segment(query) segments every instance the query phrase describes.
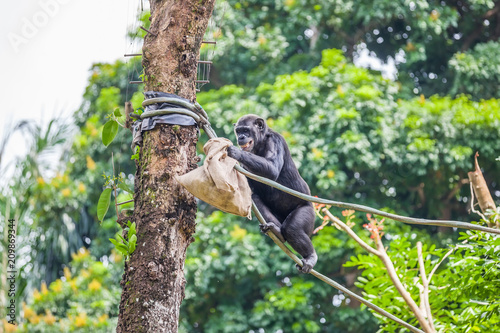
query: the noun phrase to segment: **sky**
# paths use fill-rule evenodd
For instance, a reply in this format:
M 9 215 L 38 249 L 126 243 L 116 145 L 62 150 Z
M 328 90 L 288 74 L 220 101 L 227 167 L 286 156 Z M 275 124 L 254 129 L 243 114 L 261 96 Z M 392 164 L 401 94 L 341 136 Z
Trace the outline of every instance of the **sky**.
M 45 124 L 53 117 L 63 117 L 68 120 L 81 103 L 92 62 L 113 62 L 118 59 L 124 59 L 124 54 L 141 50 L 130 50 L 131 46 L 126 38 L 127 27 L 136 23 L 135 15 L 141 0 L 32 0 L 12 1 L 5 1 L 0 12 L 0 29 L 3 33 L 0 37 L 0 57 L 2 70 L 0 82 L 0 94 L 2 105 L 0 109 L 0 141 L 8 128 L 20 120 L 27 119 Z M 14 156 L 26 153 L 26 144 L 22 136 L 18 134 L 10 139 L 5 158 L 12 161 Z
M 92 64 L 98 62 L 113 62 L 118 59 L 124 60 L 124 53 L 139 53 L 141 48 L 135 50 L 126 37 L 127 27 L 137 24 L 136 14 L 141 5 L 141 1 L 147 6 L 147 0 L 33 0 L 14 1 L 10 0 L 5 4 L 0 12 L 0 31 L 4 31 L 0 38 L 0 57 L 2 68 L 0 83 L 0 94 L 2 105 L 0 109 L 0 142 L 6 132 L 21 120 L 31 120 L 45 125 L 54 117 L 61 117 L 70 122 L 71 116 L 80 105 Z M 27 143 L 20 132 L 10 138 L 1 168 L 10 162 L 12 171 L 14 156 L 25 156 Z M 355 62 L 359 65 L 378 67 L 382 66 L 365 51 Z

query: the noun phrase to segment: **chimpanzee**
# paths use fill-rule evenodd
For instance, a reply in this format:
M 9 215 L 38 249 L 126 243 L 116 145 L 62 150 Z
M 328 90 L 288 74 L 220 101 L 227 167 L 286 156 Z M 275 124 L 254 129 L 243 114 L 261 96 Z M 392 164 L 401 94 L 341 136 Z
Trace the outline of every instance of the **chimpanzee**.
M 228 147 L 228 155 L 241 163 L 247 170 L 260 176 L 266 177 L 294 190 L 306 194 L 310 194 L 310 190 L 307 184 L 300 175 L 293 161 L 288 147 L 284 138 L 279 134 L 268 127 L 263 119 L 256 115 L 251 114 L 241 117 L 237 122 L 234 129 L 240 149 L 233 146 Z M 249 184 L 253 192 L 252 197 L 267 223 L 260 226 L 263 232 L 270 230 L 282 241 L 286 241 L 302 256 L 303 267 L 297 266 L 300 272 L 309 273 L 317 261 L 317 256 L 312 244 L 310 237 L 314 228 L 315 214 L 312 203 L 308 202 L 256 181 L 249 179 Z

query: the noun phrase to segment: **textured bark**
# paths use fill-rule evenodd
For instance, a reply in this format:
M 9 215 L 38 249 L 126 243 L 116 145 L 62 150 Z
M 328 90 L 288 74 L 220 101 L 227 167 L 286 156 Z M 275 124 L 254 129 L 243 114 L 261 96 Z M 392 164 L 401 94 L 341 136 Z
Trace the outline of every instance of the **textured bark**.
M 131 220 L 137 224 L 137 248 L 125 265 L 125 271 L 120 284 L 123 288 L 117 332 L 177 332 L 180 305 L 184 297 L 185 281 L 183 270 L 187 247 L 193 240 L 192 236 L 195 231 L 196 200 L 174 180 L 173 175 L 186 173 L 196 167 L 196 154 L 197 130 L 194 126 L 184 127 L 168 125 L 161 125 L 151 131 L 145 133 L 136 172 L 134 201 L 136 206 Z M 155 1 L 151 0 L 151 26 L 149 30 L 153 33 L 146 36 L 143 49 L 143 65 L 145 69 L 146 90 L 152 90 L 173 93 L 193 101 L 195 100 L 195 84 L 198 53 L 215 1 L 211 0 Z
M 476 157 L 480 154 L 476 153 L 475 158 L 475 170 L 468 173 L 469 180 L 472 183 L 475 194 L 482 212 L 486 213 L 487 209 L 496 210 L 496 207 L 489 190 L 486 182 L 480 168 Z
M 483 213 L 489 227 L 493 227 L 494 225 L 498 228 L 500 228 L 500 222 L 497 216 L 490 221 L 492 213 L 496 212 L 496 206 L 480 168 L 477 159 L 480 153 L 476 152 L 475 157 L 475 171 L 468 172 L 468 176 L 471 184 L 472 191 L 474 191 L 476 197 L 479 204 L 480 208 Z M 470 203 L 473 205 L 473 202 Z
M 145 70 L 146 90 L 169 92 L 194 101 L 196 92 L 195 87 L 195 81 L 199 51 L 208 22 L 216 0 L 185 0 L 179 1 L 171 0 L 163 1 L 150 1 L 151 7 L 151 26 L 149 30 L 155 35 L 147 34 L 143 48 L 143 66 Z

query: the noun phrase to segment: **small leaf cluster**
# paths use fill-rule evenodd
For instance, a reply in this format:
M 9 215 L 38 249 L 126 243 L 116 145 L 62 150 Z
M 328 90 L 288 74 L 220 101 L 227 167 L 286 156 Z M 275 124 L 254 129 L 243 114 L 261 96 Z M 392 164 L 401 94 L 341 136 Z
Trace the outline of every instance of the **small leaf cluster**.
M 103 174 L 105 181 L 104 187 L 110 186 L 112 187 L 105 188 L 99 197 L 97 204 L 97 217 L 99 221 L 103 221 L 108 211 L 111 201 L 111 196 L 114 189 L 121 189 L 120 193 L 116 199 L 121 201 L 130 200 L 134 192 L 125 181 L 123 172 L 119 176 L 114 176 L 114 177 Z M 127 208 L 133 206 L 133 203 L 124 207 Z
M 116 250 L 127 258 L 135 251 L 137 241 L 136 228 L 136 222 L 127 221 L 127 227 L 123 230 L 127 233 L 126 239 L 118 233 L 116 235 L 116 239 L 111 238 L 109 239 L 115 246 Z
M 181 306 L 181 325 L 180 332 L 243 332 L 263 330 L 273 332 L 281 331 L 286 332 L 373 332 L 376 326 L 369 313 L 350 308 L 345 297 L 329 286 L 307 275 L 299 276 L 294 264 L 271 240 L 260 233 L 256 220 L 244 224 L 243 218 L 216 211 L 208 215 L 199 212 L 194 243 L 189 246 L 185 265 L 186 273 L 186 297 Z M 321 253 L 318 269 L 328 274 L 333 271 L 338 272 L 338 252 L 335 246 L 342 246 L 342 239 L 336 244 L 328 244 L 328 249 Z M 332 306 L 332 297 L 341 297 L 344 301 Z M 337 236 L 343 236 L 333 227 L 332 240 Z M 360 330 L 359 322 L 365 326 Z M 320 243 L 316 242 L 314 237 L 317 250 Z
M 333 197 L 377 207 L 386 207 L 390 201 L 391 208 L 404 215 L 438 218 L 446 211 L 454 218 L 467 219 L 466 203 L 470 190 L 462 183 L 471 167 L 474 151 L 480 151 L 481 163 L 486 179 L 493 179 L 500 171 L 500 166 L 492 161 L 498 156 L 497 139 L 500 135 L 500 103 L 496 99 L 475 101 L 464 95 L 458 97 L 422 96 L 408 100 L 397 99 L 398 85 L 369 70 L 356 67 L 348 61 L 340 50 L 323 50 L 321 63 L 309 71 L 301 71 L 276 77 L 274 83 L 262 83 L 254 91 L 235 86 L 225 86 L 219 90 L 199 94 L 197 98 L 211 116 L 213 126 L 227 137 L 234 138 L 231 125 L 244 113 L 256 113 L 265 118 L 269 126 L 283 135 L 287 141 L 294 160 L 313 193 L 323 197 Z M 494 181 L 488 181 L 493 194 L 498 186 Z
M 117 305 L 120 299 L 121 289 L 115 281 L 123 269 L 123 257 L 116 252 L 107 258 L 106 264 L 92 258 L 88 250 L 82 249 L 72 256 L 72 262 L 64 268 L 64 275 L 48 285 L 43 281 L 40 290 L 34 289 L 30 302 L 22 306 L 23 322 L 16 332 L 37 333 L 75 332 L 102 333 L 115 332 L 118 314 Z
M 499 289 L 500 261 L 498 251 L 500 244 L 500 237 L 475 231 L 461 233 L 460 243 L 450 246 L 450 249 L 438 249 L 433 245 L 428 247 L 424 245 L 423 251 L 425 268 L 427 277 L 449 250 L 453 252 L 431 277 L 429 299 L 435 327 L 438 331 L 469 332 L 494 332 L 500 330 L 499 299 L 495 290 Z M 344 267 L 356 267 L 363 271 L 356 284 L 363 291 L 363 295 L 373 303 L 387 310 L 392 314 L 414 325 L 418 324 L 415 318 L 392 283 L 382 262 L 374 255 L 361 254 L 350 258 Z M 419 295 L 421 284 L 415 240 L 404 237 L 393 237 L 390 242 L 387 253 L 393 262 L 398 276 L 404 286 L 419 305 L 420 299 Z M 401 327 L 386 318 L 374 313 L 381 320 L 383 332 L 398 332 Z

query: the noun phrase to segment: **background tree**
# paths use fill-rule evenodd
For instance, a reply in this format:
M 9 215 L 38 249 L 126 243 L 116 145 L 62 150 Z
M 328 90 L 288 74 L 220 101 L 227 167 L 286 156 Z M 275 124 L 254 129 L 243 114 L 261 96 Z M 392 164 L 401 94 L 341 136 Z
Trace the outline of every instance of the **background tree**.
M 495 59 L 490 59 L 489 54 L 496 54 L 500 46 L 497 39 L 500 35 L 500 7 L 497 1 L 441 1 L 423 0 L 406 2 L 402 1 L 378 0 L 369 2 L 357 1 L 316 1 L 300 0 L 266 1 L 250 0 L 244 1 L 228 0 L 227 8 L 220 18 L 224 22 L 220 32 L 221 40 L 217 51 L 216 86 L 232 83 L 256 86 L 262 81 L 272 81 L 275 74 L 289 73 L 301 69 L 309 69 L 319 64 L 322 50 L 333 47 L 344 50 L 350 59 L 356 59 L 363 49 L 385 62 L 392 57 L 398 70 L 398 80 L 403 83 L 403 96 L 408 97 L 422 93 L 426 95 L 467 93 L 472 95 L 474 99 L 500 97 L 497 91 L 486 87 L 498 85 L 500 73 Z
M 492 16 L 487 27 L 480 16 L 497 7 L 491 2 L 422 2 L 406 3 L 379 1 L 363 4 L 351 2 L 249 1 L 230 1 L 215 13 L 221 28 L 205 38 L 217 40 L 212 74 L 212 90 L 197 94 L 197 100 L 207 110 L 216 133 L 234 140 L 232 124 L 244 113 L 257 113 L 266 118 L 269 125 L 285 136 L 295 160 L 315 195 L 364 204 L 417 217 L 451 218 L 468 221 L 469 190 L 462 181 L 471 169 L 474 150 L 480 150 L 480 163 L 495 201 L 499 201 L 498 173 L 499 101 L 494 98 L 498 79 L 491 54 L 498 43 L 489 35 L 498 22 Z M 297 276 L 294 267 L 268 239 L 260 235 L 256 223 L 222 213 L 200 202 L 195 241 L 187 250 L 185 299 L 181 307 L 180 332 L 247 332 L 251 330 L 310 332 L 374 332 L 384 320 L 375 317 L 352 300 L 307 276 Z M 81 108 L 74 115 L 75 128 L 57 168 L 60 174 L 48 174 L 41 185 L 31 178 L 35 191 L 29 215 L 41 228 L 31 228 L 28 234 L 42 246 L 58 250 L 38 258 L 42 266 L 55 257 L 66 259 L 46 273 L 47 285 L 64 275 L 63 267 L 68 266 L 77 275 L 69 258 L 83 243 L 100 262 L 110 262 L 112 243 L 107 240 L 119 231 L 114 210 L 110 210 L 102 225 L 98 224 L 95 207 L 104 183 L 101 174 L 111 175 L 111 150 L 114 154 L 115 168 L 129 186 L 133 184 L 133 163 L 130 159 L 130 133 L 122 130 L 107 149 L 102 145 L 100 135 L 107 115 L 130 99 L 136 109 L 142 107 L 142 87 L 127 84 L 129 80 L 139 80 L 137 59 L 130 59 L 128 63 L 95 64 L 91 69 Z M 441 320 L 450 329 L 463 330 L 474 327 L 481 313 L 496 310 L 488 289 L 497 274 L 495 258 L 483 241 L 468 240 L 475 245 L 449 256 L 433 279 L 436 285 L 445 286 L 454 300 L 448 308 L 438 296 L 432 306 L 446 311 Z M 362 257 L 355 243 L 335 228 L 327 226 L 312 238 L 319 256 L 317 269 L 349 287 L 377 295 L 384 307 L 391 292 L 371 287 L 385 279 L 371 280 L 371 274 L 378 277 L 383 270 L 369 258 Z M 429 246 L 430 262 L 434 262 L 449 250 L 438 250 L 458 241 L 458 232 L 440 232 L 434 227 L 422 228 L 386 221 L 384 241 L 398 240 L 387 249 L 402 268 L 406 262 L 413 263 L 415 240 L 437 246 L 435 251 Z M 352 65 L 365 46 L 385 61 L 385 52 L 403 62 L 397 63 L 398 81 L 385 80 L 379 73 Z M 56 238 L 56 247 L 41 238 L 52 228 L 72 228 L 75 239 Z M 353 256 L 374 269 L 362 272 L 370 287 L 355 282 L 360 271 L 343 265 Z M 441 74 L 424 80 L 420 69 L 436 68 L 435 62 L 445 64 Z M 477 28 L 481 32 L 476 41 L 459 53 L 467 33 Z M 75 309 L 63 301 L 59 314 L 83 315 L 83 306 Z M 449 282 L 456 276 L 456 262 L 462 263 L 460 291 Z M 367 240 L 370 235 L 362 231 L 362 216 L 356 214 L 354 230 Z M 23 277 L 35 279 L 34 286 L 41 286 L 40 278 L 28 265 Z M 30 301 L 28 307 L 37 309 L 37 316 L 46 316 L 41 303 Z M 486 271 L 474 266 L 478 262 L 491 264 Z M 148 29 L 148 14 L 142 14 L 142 24 Z M 487 321 L 479 328 L 487 331 L 493 326 Z M 438 20 L 430 16 L 436 7 L 439 13 Z M 119 202 L 131 198 L 119 192 Z M 456 31 L 464 31 L 457 41 L 453 36 Z M 490 302 L 487 307 L 469 300 Z M 116 303 L 108 313 L 109 319 L 117 308 Z M 207 140 L 202 135 L 198 148 Z M 145 36 L 142 30 L 131 35 Z M 467 14 L 456 14 L 469 7 Z M 455 95 L 464 91 L 472 96 Z M 477 259 L 462 261 L 471 255 Z M 120 276 L 113 275 L 116 285 Z M 409 281 L 414 277 L 410 267 Z

